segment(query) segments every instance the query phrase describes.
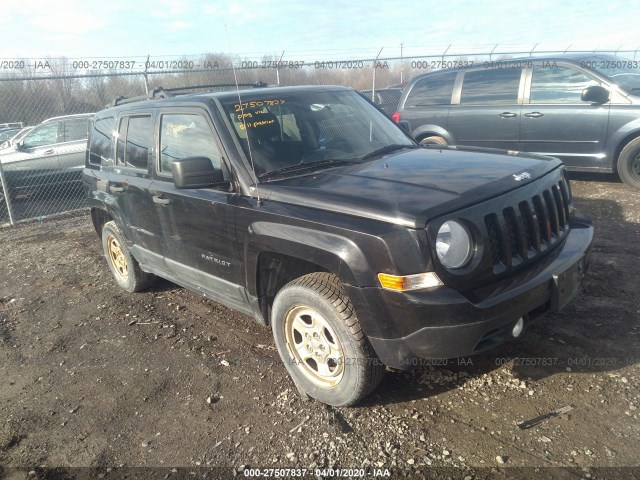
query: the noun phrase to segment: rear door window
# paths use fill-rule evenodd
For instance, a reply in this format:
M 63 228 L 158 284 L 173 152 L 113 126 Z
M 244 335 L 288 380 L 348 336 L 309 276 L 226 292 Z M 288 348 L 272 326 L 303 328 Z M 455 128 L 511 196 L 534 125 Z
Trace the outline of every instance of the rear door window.
M 89 118 L 82 118 L 78 119 L 72 119 L 64 120 L 63 129 L 63 133 L 62 137 L 61 142 L 68 142 L 87 139 L 88 133 L 89 122 Z
M 118 164 L 127 167 L 145 170 L 148 170 L 148 164 L 149 152 L 151 148 L 152 134 L 151 115 L 140 115 L 138 116 L 126 116 L 121 118 L 116 149 L 116 160 Z
M 518 68 L 511 68 L 509 69 L 488 69 L 466 72 L 464 76 L 460 103 L 464 105 L 481 105 L 504 104 L 513 104 L 518 103 L 518 94 L 522 69 Z

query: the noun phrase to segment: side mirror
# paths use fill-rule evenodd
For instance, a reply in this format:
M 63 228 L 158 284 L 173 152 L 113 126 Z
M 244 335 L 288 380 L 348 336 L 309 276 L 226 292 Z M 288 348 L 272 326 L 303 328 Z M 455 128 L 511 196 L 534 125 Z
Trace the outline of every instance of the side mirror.
M 224 178 L 222 170 L 216 169 L 213 166 L 210 159 L 206 157 L 188 157 L 190 158 L 179 159 L 174 161 L 171 166 L 173 175 L 174 185 L 179 189 L 185 189 L 208 188 L 216 184 L 224 183 Z
M 25 149 L 24 144 L 24 140 L 21 139 L 15 143 L 15 149 L 21 151 Z
M 581 95 L 581 100 L 587 102 L 598 104 L 603 104 L 609 101 L 610 97 L 610 92 L 605 88 L 601 86 L 596 85 L 592 85 L 584 89 Z

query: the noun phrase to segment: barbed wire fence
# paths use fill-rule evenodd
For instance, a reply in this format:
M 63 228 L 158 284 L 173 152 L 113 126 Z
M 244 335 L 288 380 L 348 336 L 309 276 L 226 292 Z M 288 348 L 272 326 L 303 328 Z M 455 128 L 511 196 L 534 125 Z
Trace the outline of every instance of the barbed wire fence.
M 398 56 L 382 56 L 382 48 L 375 58 L 312 60 L 288 59 L 285 54 L 255 58 L 240 58 L 221 53 L 187 57 L 139 57 L 116 59 L 60 58 L 0 60 L 0 225 L 12 225 L 86 208 L 82 187 L 81 173 L 85 161 L 88 120 L 91 116 L 77 116 L 101 110 L 116 98 L 147 94 L 157 87 L 170 88 L 206 85 L 254 84 L 260 82 L 275 86 L 332 84 L 345 85 L 364 92 L 376 101 L 376 92 L 393 90 L 397 102 L 402 88 L 413 76 L 428 71 L 536 55 L 560 55 L 568 53 L 596 53 L 571 50 L 557 51 L 497 51 L 497 46 L 491 52 L 449 53 L 449 48 L 439 54 L 408 57 Z M 632 60 L 640 59 L 639 50 L 598 51 L 598 53 L 616 54 Z M 34 128 L 26 133 L 19 126 Z M 1 130 L 14 124 L 12 129 Z M 19 132 L 24 136 L 12 137 Z

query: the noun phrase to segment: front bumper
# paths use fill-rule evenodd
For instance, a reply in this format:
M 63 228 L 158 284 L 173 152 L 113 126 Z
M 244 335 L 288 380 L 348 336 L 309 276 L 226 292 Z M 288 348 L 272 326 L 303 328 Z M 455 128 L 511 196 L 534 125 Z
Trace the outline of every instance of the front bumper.
M 345 287 L 359 317 L 362 327 L 379 358 L 389 367 L 403 369 L 423 363 L 421 359 L 440 359 L 461 357 L 478 353 L 494 347 L 512 338 L 512 329 L 521 317 L 526 325 L 548 311 L 561 309 L 580 292 L 582 277 L 588 265 L 593 238 L 593 228 L 587 217 L 581 217 L 572 223 L 572 228 L 563 243 L 531 267 L 511 277 L 463 294 L 445 286 L 430 290 L 399 293 L 378 288 Z

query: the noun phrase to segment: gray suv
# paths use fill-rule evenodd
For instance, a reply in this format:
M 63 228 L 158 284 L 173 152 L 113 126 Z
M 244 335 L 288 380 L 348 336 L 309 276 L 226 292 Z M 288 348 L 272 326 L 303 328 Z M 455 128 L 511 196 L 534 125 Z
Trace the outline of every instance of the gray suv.
M 431 72 L 414 77 L 405 90 L 394 118 L 408 130 L 421 144 L 468 145 L 537 153 L 560 158 L 570 170 L 609 172 L 617 172 L 622 180 L 632 188 L 640 189 L 640 62 L 609 55 L 568 54 L 560 57 L 512 59 L 480 63 L 467 68 Z

